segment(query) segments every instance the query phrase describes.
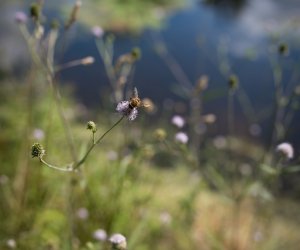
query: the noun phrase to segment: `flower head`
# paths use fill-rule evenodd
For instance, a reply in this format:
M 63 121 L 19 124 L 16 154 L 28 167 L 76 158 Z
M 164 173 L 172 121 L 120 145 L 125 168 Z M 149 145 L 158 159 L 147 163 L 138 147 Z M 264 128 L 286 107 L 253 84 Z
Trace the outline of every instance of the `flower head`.
M 97 38 L 101 38 L 104 34 L 104 30 L 99 26 L 95 26 L 91 28 L 91 31 L 93 35 Z
M 17 11 L 14 16 L 15 21 L 18 23 L 26 23 L 27 21 L 27 16 L 24 12 L 20 11 Z
M 89 121 L 87 124 L 87 128 L 86 126 L 87 129 L 92 131 L 92 133 L 95 133 L 97 131 L 97 127 L 95 123 L 93 121 Z
M 82 220 L 86 220 L 89 216 L 89 212 L 86 208 L 82 207 L 80 208 L 76 211 L 76 213 L 77 217 Z
M 171 119 L 172 124 L 179 128 L 181 128 L 185 125 L 185 121 L 184 118 L 178 115 L 174 115 L 176 116 L 173 116 L 172 121 Z
M 292 159 L 294 156 L 294 150 L 291 144 L 287 142 L 283 142 L 285 143 L 280 143 L 282 144 L 277 145 L 276 150 L 278 152 L 284 157 L 287 159 Z
M 186 133 L 182 132 L 179 132 L 175 134 L 175 141 L 176 141 L 180 143 L 185 144 L 187 143 L 189 139 Z
M 119 102 L 115 110 L 125 116 L 131 121 L 135 120 L 138 114 L 138 109 L 139 107 L 146 106 L 141 100 L 138 96 L 138 93 L 136 88 L 134 88 L 133 94 L 129 101 L 123 101 Z
M 126 239 L 122 234 L 113 234 L 110 238 L 109 240 L 112 245 L 112 249 L 121 250 L 125 250 L 127 248 L 127 244 Z
M 94 239 L 95 239 L 99 241 L 105 241 L 107 238 L 107 234 L 105 230 L 101 229 L 96 229 L 98 230 L 94 231 L 93 235 Z
M 34 143 L 32 146 L 31 150 L 31 154 L 33 158 L 36 157 L 41 158 L 45 155 L 45 151 L 42 145 L 38 143 Z

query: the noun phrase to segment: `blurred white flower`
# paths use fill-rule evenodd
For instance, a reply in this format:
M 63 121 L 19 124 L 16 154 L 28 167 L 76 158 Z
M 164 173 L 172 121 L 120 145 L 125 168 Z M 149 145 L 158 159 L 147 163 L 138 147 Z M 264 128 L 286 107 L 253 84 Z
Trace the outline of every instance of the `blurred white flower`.
M 110 238 L 109 240 L 111 243 L 113 247 L 113 249 L 124 250 L 127 248 L 127 244 L 126 239 L 122 234 L 113 234 Z
M 203 115 L 202 118 L 205 123 L 210 124 L 215 123 L 215 122 L 217 118 L 215 114 L 205 114 L 207 115 Z
M 186 144 L 187 143 L 189 139 L 186 133 L 182 132 L 179 132 L 175 134 L 175 141 L 179 142 L 180 143 Z
M 87 209 L 82 207 L 83 208 L 79 208 L 76 212 L 77 217 L 82 220 L 86 220 L 89 216 L 89 213 Z
M 263 235 L 260 231 L 256 231 L 253 236 L 254 241 L 257 242 L 261 241 L 263 239 Z
M 37 128 L 33 130 L 33 138 L 37 140 L 41 140 L 44 139 L 44 131 L 41 129 Z
M 17 245 L 15 240 L 13 239 L 9 239 L 9 241 L 8 239 L 6 243 L 7 247 L 14 249 L 12 248 L 16 248 L 16 244 Z
M 94 231 L 93 235 L 94 239 L 98 240 L 99 241 L 106 241 L 107 237 L 107 234 L 105 230 L 101 229 L 96 229 L 98 230 Z
M 163 222 L 161 223 L 167 225 L 171 223 L 172 219 L 171 215 L 167 212 L 162 212 L 159 217 L 161 222 Z
M 8 183 L 9 179 L 6 175 L 0 175 L 0 185 L 4 185 Z
M 104 34 L 104 30 L 99 26 L 95 26 L 93 27 L 92 27 L 91 31 L 94 36 L 98 38 L 101 38 Z
M 214 146 L 218 149 L 224 149 L 227 145 L 227 141 L 225 137 L 223 136 L 218 136 L 214 138 L 213 141 Z
M 17 11 L 14 16 L 15 21 L 18 23 L 26 23 L 28 18 L 26 14 L 25 13 L 21 11 Z
M 280 144 L 276 147 L 276 151 L 280 153 L 283 156 L 288 159 L 292 159 L 294 156 L 294 150 L 291 144 L 287 142 L 285 142 Z
M 176 126 L 176 127 L 181 128 L 185 125 L 185 119 L 182 117 L 178 115 L 176 115 L 172 117 L 171 123 Z

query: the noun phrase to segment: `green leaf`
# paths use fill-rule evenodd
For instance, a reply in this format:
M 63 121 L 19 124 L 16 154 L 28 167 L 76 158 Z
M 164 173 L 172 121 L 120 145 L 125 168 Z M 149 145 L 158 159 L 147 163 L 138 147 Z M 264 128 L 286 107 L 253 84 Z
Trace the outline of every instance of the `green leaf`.
M 278 173 L 278 171 L 272 167 L 268 165 L 264 164 L 263 164 L 259 167 L 266 173 L 272 175 L 277 175 Z

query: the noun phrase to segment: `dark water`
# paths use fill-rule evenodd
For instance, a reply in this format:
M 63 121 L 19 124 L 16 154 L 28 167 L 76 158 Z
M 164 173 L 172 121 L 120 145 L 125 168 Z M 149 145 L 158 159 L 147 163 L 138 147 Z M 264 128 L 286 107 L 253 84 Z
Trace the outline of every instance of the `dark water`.
M 165 99 L 171 98 L 176 100 L 183 101 L 178 94 L 174 93 L 174 86 L 179 86 L 169 69 L 155 51 L 155 37 L 160 37 L 165 43 L 170 53 L 180 65 L 191 82 L 195 83 L 201 75 L 207 75 L 210 81 L 205 108 L 206 112 L 216 113 L 219 118 L 219 129 L 225 128 L 227 80 L 228 76 L 233 73 L 239 77 L 242 92 L 247 95 L 253 108 L 253 116 L 246 116 L 241 104 L 236 100 L 237 126 L 244 132 L 248 133 L 248 126 L 252 123 L 258 123 L 262 125 L 263 131 L 268 131 L 268 125 L 273 117 L 260 115 L 271 106 L 274 99 L 274 82 L 270 58 L 278 58 L 283 68 L 283 85 L 300 83 L 299 75 L 293 73 L 295 68 L 299 67 L 300 43 L 300 19 L 298 15 L 300 11 L 300 1 L 294 0 L 283 1 L 277 0 L 250 0 L 235 8 L 230 5 L 206 5 L 193 0 L 185 9 L 177 11 L 167 17 L 160 31 L 147 28 L 139 35 L 116 35 L 115 50 L 117 56 L 129 51 L 136 46 L 140 47 L 142 52 L 142 59 L 137 63 L 133 83 L 139 90 L 141 96 L 150 98 L 161 107 Z M 91 55 L 96 58 L 96 62 L 93 66 L 72 68 L 63 72 L 61 78 L 66 82 L 72 83 L 76 88 L 76 92 L 80 100 L 87 105 L 92 107 L 100 104 L 101 96 L 108 83 L 102 63 L 97 51 L 94 39 L 89 29 L 77 24 L 69 34 L 69 44 L 63 60 L 68 61 Z M 289 57 L 277 57 L 277 45 L 282 42 L 289 44 L 290 50 Z M 296 125 L 300 118 L 298 113 L 298 119 L 294 120 L 294 126 L 289 130 L 290 138 L 293 142 L 300 136 Z M 221 67 L 228 69 L 222 72 Z

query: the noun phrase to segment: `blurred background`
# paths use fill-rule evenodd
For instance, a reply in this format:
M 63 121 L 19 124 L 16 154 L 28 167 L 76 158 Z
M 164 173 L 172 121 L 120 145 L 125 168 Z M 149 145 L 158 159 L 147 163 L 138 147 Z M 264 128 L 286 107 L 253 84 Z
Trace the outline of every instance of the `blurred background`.
M 0 124 L 2 132 L 0 138 L 1 155 L 0 186 L 1 210 L 0 249 L 110 249 L 109 234 L 120 233 L 126 236 L 129 249 L 298 249 L 300 242 L 300 216 L 299 153 L 300 141 L 299 122 L 300 70 L 300 2 L 296 0 L 88 0 L 77 1 L 69 0 L 35 1 L 1 0 L 0 5 Z M 137 87 L 140 99 L 151 104 L 151 108 L 139 110 L 138 118 L 132 122 L 125 121 L 103 140 L 103 145 L 96 147 L 79 173 L 61 173 L 43 167 L 39 161 L 30 157 L 30 146 L 37 141 L 45 146 L 47 160 L 61 166 L 82 156 L 90 143 L 90 133 L 85 129 L 87 121 L 94 120 L 98 126 L 97 136 L 106 132 L 119 117 L 115 109 L 117 102 L 131 98 L 133 87 Z M 31 6 L 38 6 L 37 15 Z M 289 147 L 279 147 L 284 141 Z

